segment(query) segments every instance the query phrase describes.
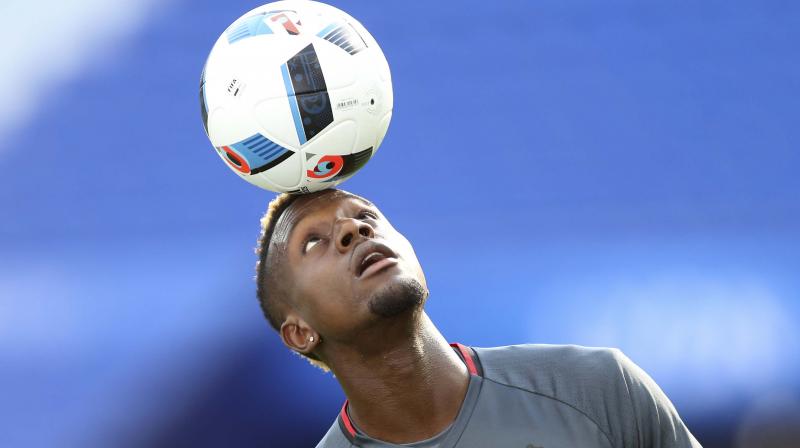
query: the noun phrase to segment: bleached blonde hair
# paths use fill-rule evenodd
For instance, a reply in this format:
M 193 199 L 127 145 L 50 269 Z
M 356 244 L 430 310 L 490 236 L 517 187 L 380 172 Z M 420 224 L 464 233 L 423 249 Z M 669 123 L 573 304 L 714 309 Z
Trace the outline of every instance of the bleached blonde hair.
M 287 297 L 286 292 L 281 285 L 276 282 L 282 266 L 273 266 L 268 270 L 266 264 L 270 243 L 275 226 L 279 218 L 300 195 L 281 193 L 270 202 L 266 212 L 260 220 L 261 228 L 255 251 L 258 257 L 256 265 L 256 274 L 257 296 L 262 310 L 267 320 L 274 329 L 279 332 L 285 317 L 286 308 L 292 306 Z M 308 355 L 291 350 L 296 354 L 305 359 L 314 366 L 328 373 L 330 369 L 326 363 L 312 354 Z

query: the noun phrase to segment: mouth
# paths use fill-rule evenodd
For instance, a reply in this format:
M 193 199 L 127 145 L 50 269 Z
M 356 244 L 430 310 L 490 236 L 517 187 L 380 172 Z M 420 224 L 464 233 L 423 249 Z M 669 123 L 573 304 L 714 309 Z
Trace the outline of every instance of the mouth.
M 354 263 L 354 267 L 353 271 L 357 277 L 364 277 L 376 272 L 386 267 L 397 263 L 396 254 L 387 246 L 381 243 L 369 241 L 360 244 L 354 251 L 353 257 Z

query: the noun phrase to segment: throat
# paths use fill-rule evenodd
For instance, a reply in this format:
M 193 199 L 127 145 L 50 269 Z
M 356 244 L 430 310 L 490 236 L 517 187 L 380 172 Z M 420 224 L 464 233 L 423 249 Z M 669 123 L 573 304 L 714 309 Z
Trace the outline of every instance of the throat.
M 410 340 L 388 347 L 386 351 L 366 357 L 349 357 L 351 362 L 343 363 L 337 360 L 334 371 L 349 401 L 348 410 L 351 420 L 367 435 L 375 439 L 392 443 L 410 443 L 431 438 L 445 430 L 457 418 L 468 389 L 470 375 L 465 364 L 425 316 L 430 326 Z

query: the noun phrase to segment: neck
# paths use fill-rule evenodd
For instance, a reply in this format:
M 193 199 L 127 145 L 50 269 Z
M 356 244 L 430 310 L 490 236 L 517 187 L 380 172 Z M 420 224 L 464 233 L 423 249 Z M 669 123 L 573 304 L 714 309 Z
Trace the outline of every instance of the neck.
M 362 339 L 369 341 L 362 347 L 349 346 L 328 347 L 327 358 L 349 401 L 349 416 L 370 437 L 392 443 L 410 443 L 432 437 L 445 429 L 456 417 L 466 394 L 469 378 L 465 365 L 424 312 L 420 312 L 404 324 L 383 326 L 382 334 L 372 334 Z

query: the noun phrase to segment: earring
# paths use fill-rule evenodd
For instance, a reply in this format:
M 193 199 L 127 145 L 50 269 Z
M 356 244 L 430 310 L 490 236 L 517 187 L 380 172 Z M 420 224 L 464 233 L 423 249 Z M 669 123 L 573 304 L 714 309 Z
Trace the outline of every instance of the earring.
M 309 341 L 312 342 L 314 342 L 314 338 L 315 339 L 312 335 L 310 338 L 309 336 Z

